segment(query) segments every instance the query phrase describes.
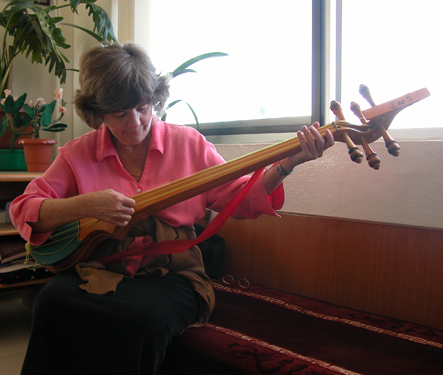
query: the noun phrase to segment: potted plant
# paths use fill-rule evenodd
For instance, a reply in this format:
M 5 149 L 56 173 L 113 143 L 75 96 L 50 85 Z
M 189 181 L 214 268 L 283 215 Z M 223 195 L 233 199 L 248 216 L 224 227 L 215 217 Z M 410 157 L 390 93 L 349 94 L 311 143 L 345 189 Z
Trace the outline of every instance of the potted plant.
M 209 58 L 218 57 L 228 56 L 228 54 L 220 52 L 211 52 L 209 53 L 203 54 L 190 59 L 178 66 L 173 72 L 169 73 L 172 79 L 186 73 L 195 73 L 197 72 L 193 69 L 188 68 L 194 64 L 198 62 Z M 175 105 L 181 102 L 186 104 L 190 110 L 194 118 L 196 125 L 197 130 L 199 130 L 199 121 L 196 113 L 190 104 L 182 99 L 178 99 L 170 102 L 166 107 L 163 112 L 161 118 L 162 121 L 166 121 L 167 114 L 170 109 Z
M 63 54 L 63 50 L 70 48 L 59 25 L 68 25 L 79 29 L 94 37 L 97 41 L 116 40 L 109 16 L 102 8 L 95 4 L 96 0 L 64 0 L 64 5 L 40 6 L 31 0 L 11 0 L 0 13 L 0 27 L 4 27 L 4 33 L 1 40 L 0 65 L 0 93 L 3 98 L 14 59 L 20 54 L 24 54 L 27 58 L 31 58 L 31 63 L 44 64 L 48 66 L 49 72 L 53 72 L 58 77 L 61 85 L 66 82 L 66 64 L 70 60 Z M 94 25 L 92 30 L 68 23 L 62 23 L 63 17 L 50 15 L 59 9 L 69 7 L 72 13 L 78 14 L 78 8 L 83 4 L 88 12 L 88 16 L 92 18 Z M 3 139 L 7 138 L 6 142 L 2 142 L 0 148 L 9 148 L 11 135 L 5 134 Z M 0 112 L 0 117 L 4 115 Z
M 52 151 L 53 145 L 57 143 L 54 139 L 40 139 L 40 131 L 60 132 L 66 129 L 67 125 L 60 122 L 66 112 L 65 105 L 62 96 L 63 90 L 59 88 L 54 92 L 55 98 L 52 102 L 47 103 L 41 98 L 37 99 L 35 106 L 32 101 L 25 103 L 27 95 L 26 93 L 15 99 L 9 90 L 5 90 L 7 97 L 0 102 L 0 108 L 5 114 L 0 123 L 0 135 L 8 129 L 14 136 L 14 140 L 21 135 L 28 135 L 33 136 L 29 139 L 24 139 L 20 140 L 24 147 L 24 158 L 26 162 L 27 170 L 31 172 L 43 172 L 48 168 L 52 161 Z M 63 105 L 59 107 L 59 117 L 53 121 L 53 114 L 58 100 Z M 19 155 L 19 150 L 15 150 L 14 145 L 12 141 L 10 152 Z
M 66 68 L 65 63 L 69 63 L 69 59 L 62 53 L 62 49 L 70 48 L 66 41 L 62 31 L 57 25 L 68 25 L 79 29 L 89 34 L 99 41 L 108 40 L 116 40 L 109 16 L 102 8 L 95 4 L 96 0 L 64 0 L 65 4 L 57 6 L 38 6 L 33 0 L 11 0 L 0 13 L 0 26 L 4 28 L 4 33 L 2 43 L 2 50 L 0 58 L 0 92 L 3 94 L 14 59 L 20 54 L 26 54 L 26 57 L 31 57 L 31 62 L 40 64 L 44 62 L 48 67 L 51 73 L 54 69 L 54 73 L 60 80 L 60 85 L 66 82 Z M 61 23 L 64 17 L 56 16 L 52 17 L 50 13 L 69 6 L 72 12 L 78 14 L 78 8 L 81 4 L 85 5 L 94 23 L 94 27 L 92 31 L 73 24 Z

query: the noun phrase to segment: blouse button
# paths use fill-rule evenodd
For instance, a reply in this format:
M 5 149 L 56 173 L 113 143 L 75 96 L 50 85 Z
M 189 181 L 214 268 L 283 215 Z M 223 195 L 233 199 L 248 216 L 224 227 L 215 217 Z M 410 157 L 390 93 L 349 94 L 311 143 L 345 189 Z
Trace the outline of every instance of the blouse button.
M 137 189 L 136 193 L 137 191 L 137 193 L 141 193 L 141 189 Z

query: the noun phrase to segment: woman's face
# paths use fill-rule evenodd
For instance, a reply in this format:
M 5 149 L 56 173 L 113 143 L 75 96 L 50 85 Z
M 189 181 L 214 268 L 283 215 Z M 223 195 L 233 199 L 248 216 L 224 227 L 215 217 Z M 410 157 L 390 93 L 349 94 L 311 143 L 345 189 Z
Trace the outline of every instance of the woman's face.
M 115 138 L 122 146 L 134 146 L 140 144 L 147 136 L 151 130 L 152 108 L 152 104 L 144 104 L 123 112 L 115 112 L 104 115 L 104 121 Z

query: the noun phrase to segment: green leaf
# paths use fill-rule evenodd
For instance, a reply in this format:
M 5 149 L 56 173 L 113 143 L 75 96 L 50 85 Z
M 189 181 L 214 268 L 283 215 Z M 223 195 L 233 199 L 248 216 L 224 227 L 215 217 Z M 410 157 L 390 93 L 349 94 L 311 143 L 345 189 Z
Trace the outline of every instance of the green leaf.
M 52 116 L 55 108 L 56 102 L 56 100 L 55 100 L 50 103 L 46 103 L 40 119 L 40 123 L 42 127 L 48 127 L 52 120 Z
M 174 70 L 171 74 L 175 77 L 176 72 L 179 72 L 198 62 L 208 58 L 219 57 L 228 56 L 228 54 L 219 52 L 210 52 L 212 53 L 208 53 L 200 55 L 190 59 L 182 64 Z
M 12 0 L 14 1 L 10 1 L 4 9 L 4 11 L 12 13 L 17 12 L 18 10 L 30 8 L 34 7 L 35 3 L 31 0 Z M 7 9 L 10 8 L 12 9 Z
M 42 7 L 30 0 L 13 0 L 7 2 L 6 6 L 0 13 L 0 24 L 5 29 L 2 50 L 0 50 L 0 93 L 5 88 L 10 68 L 15 57 L 19 54 L 24 54 L 26 58 L 30 58 L 31 63 L 45 64 L 50 72 L 54 72 L 62 85 L 66 80 L 66 64 L 70 61 L 61 50 L 71 48 L 58 25 L 63 21 L 63 17 L 56 15 L 52 17 L 50 13 L 69 5 L 73 14 L 78 14 L 77 7 L 81 5 L 85 6 L 94 23 L 93 31 L 77 27 L 98 40 L 116 40 L 111 21 L 105 10 L 94 4 L 97 0 L 61 0 L 55 5 Z
M 6 99 L 4 105 L 4 112 L 8 112 L 10 113 L 14 112 L 14 100 L 12 96 L 13 95 L 9 95 Z
M 196 126 L 198 130 L 200 129 L 199 126 L 199 122 L 197 116 L 195 112 L 191 106 L 191 105 L 186 102 L 185 103 L 189 108 L 193 115 L 196 125 Z
M 162 121 L 165 121 L 166 119 L 168 110 L 176 104 L 182 101 L 183 100 L 176 100 L 168 104 L 161 118 Z
M 105 39 L 96 33 L 92 31 L 74 24 L 68 23 L 61 23 L 61 25 L 65 25 L 73 27 L 81 30 L 93 37 L 98 41 L 101 42 L 105 40 Z
M 39 105 L 40 101 L 39 101 L 35 104 L 34 109 L 34 111 L 36 115 L 43 112 L 46 108 L 48 104 L 49 103 L 42 104 L 44 105 Z
M 176 100 L 168 104 L 165 114 L 162 116 L 162 121 L 165 121 L 166 117 L 166 112 L 172 107 L 178 103 L 181 102 L 185 103 L 188 107 L 192 113 L 195 121 L 196 122 L 196 126 L 199 131 L 200 127 L 199 129 L 199 123 L 198 118 L 195 111 L 193 109 L 190 104 L 183 100 Z M 163 116 L 164 118 L 163 120 Z
M 14 126 L 17 131 L 20 131 L 22 126 L 22 118 L 17 112 L 14 116 Z
M 71 9 L 73 12 L 77 10 L 76 9 L 81 2 L 81 0 L 70 0 L 70 3 Z
M 182 74 L 189 73 L 196 73 L 196 71 L 192 69 L 183 69 L 179 71 L 175 70 L 172 74 L 173 78 L 174 78 Z
M 93 31 L 97 32 L 98 34 L 106 40 L 110 40 L 115 41 L 117 40 L 114 34 L 112 23 L 109 17 L 104 9 L 90 1 L 85 1 L 87 2 L 86 7 L 89 11 L 88 16 L 92 15 L 94 23 L 94 27 Z
M 52 132 L 59 132 L 64 131 L 67 127 L 67 125 L 65 124 L 57 123 L 59 124 L 54 124 L 46 128 L 45 128 L 41 130 Z
M 66 49 L 70 48 L 70 45 L 66 44 L 66 39 L 63 34 L 63 31 L 59 28 L 53 28 L 52 31 L 52 36 L 54 40 L 57 45 L 64 49 Z
M 26 113 L 23 117 L 22 123 L 22 127 L 23 125 L 25 129 L 31 122 L 32 122 L 33 118 L 34 117 L 30 116 Z
M 27 115 L 32 118 L 36 117 L 35 116 L 35 112 L 34 108 L 31 108 L 28 104 L 24 104 L 23 108 L 26 114 Z
M 52 17 L 49 21 L 48 19 L 48 24 L 51 26 L 55 25 L 57 23 L 62 21 L 63 19 L 63 17 Z
M 14 112 L 19 112 L 20 110 L 23 106 L 27 96 L 27 94 L 25 93 L 22 95 L 15 101 L 14 106 Z
M 172 102 L 167 105 L 166 111 L 168 110 L 176 104 L 182 101 L 183 100 L 176 100 Z

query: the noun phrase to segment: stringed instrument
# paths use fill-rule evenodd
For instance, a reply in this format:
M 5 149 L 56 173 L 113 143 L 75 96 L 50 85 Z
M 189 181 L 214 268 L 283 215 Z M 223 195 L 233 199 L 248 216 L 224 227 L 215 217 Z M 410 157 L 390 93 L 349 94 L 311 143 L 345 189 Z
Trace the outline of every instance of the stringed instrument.
M 27 249 L 38 263 L 52 272 L 60 272 L 88 259 L 95 247 L 101 242 L 111 239 L 121 241 L 127 236 L 131 226 L 157 212 L 175 204 L 205 192 L 292 155 L 302 149 L 297 136 L 296 137 L 251 153 L 223 164 L 217 165 L 151 190 L 133 197 L 136 202 L 134 215 L 127 226 L 120 227 L 92 218 L 87 218 L 57 228 L 51 235 L 46 242 L 39 246 L 27 245 Z M 345 121 L 340 103 L 332 100 L 331 109 L 339 120 L 318 129 L 322 136 L 326 138 L 326 130 L 330 130 L 337 141 L 346 143 L 352 161 L 362 163 L 363 154 L 356 145 L 361 145 L 369 165 L 376 170 L 380 168 L 380 159 L 368 144 L 383 137 L 389 153 L 398 157 L 400 148 L 397 142 L 388 134 L 387 130 L 396 115 L 405 108 L 429 96 L 429 91 L 425 88 L 410 93 L 380 105 L 375 105 L 367 87 L 361 84 L 360 94 L 373 106 L 362 112 L 358 104 L 351 102 L 351 109 L 360 120 L 361 125 L 354 125 Z

